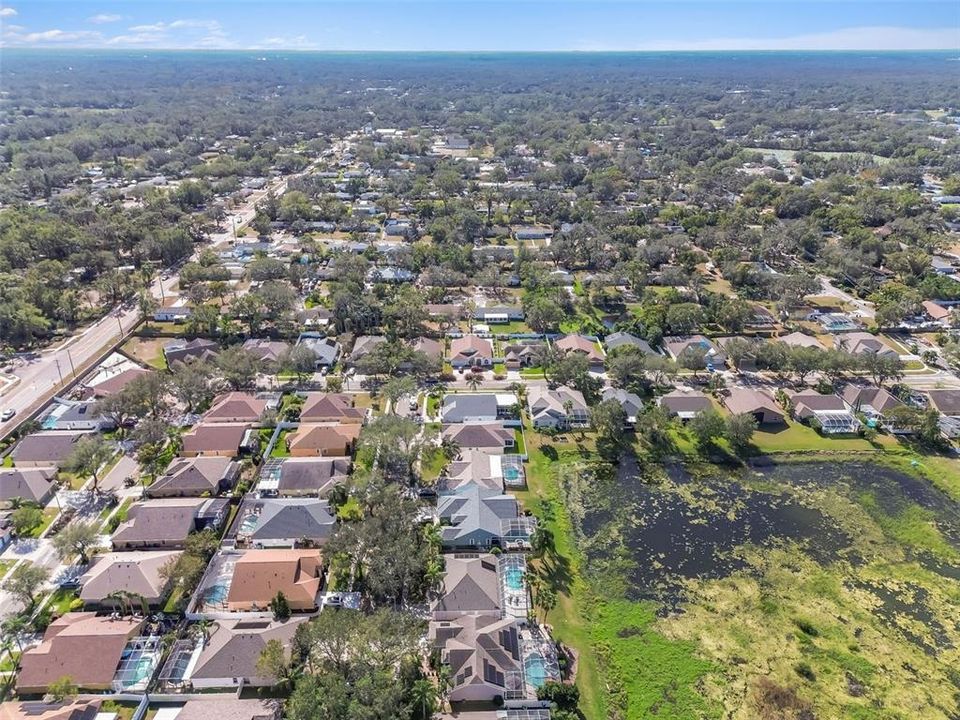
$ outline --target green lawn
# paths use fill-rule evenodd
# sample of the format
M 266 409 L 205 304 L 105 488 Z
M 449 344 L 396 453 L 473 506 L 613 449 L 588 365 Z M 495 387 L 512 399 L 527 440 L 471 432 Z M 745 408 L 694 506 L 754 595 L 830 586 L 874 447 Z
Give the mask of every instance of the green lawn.
M 574 649 L 578 655 L 578 666 L 576 682 L 581 694 L 580 708 L 587 720 L 603 720 L 608 717 L 597 659 L 594 653 L 590 627 L 586 618 L 591 617 L 588 587 L 578 573 L 579 558 L 573 544 L 573 530 L 557 485 L 556 470 L 558 463 L 578 461 L 582 457 L 580 448 L 572 442 L 548 443 L 530 430 L 530 459 L 527 469 L 527 490 L 514 492 L 525 507 L 535 513 L 542 525 L 553 533 L 555 543 L 552 558 L 537 563 L 538 570 L 549 577 L 555 568 L 566 568 L 573 580 L 560 590 L 556 607 L 547 615 L 555 639 Z M 539 450 L 545 444 L 549 445 L 549 455 Z
M 434 448 L 421 459 L 421 475 L 424 482 L 432 485 L 436 480 L 448 462 L 447 458 L 439 448 Z
M 772 430 L 760 429 L 754 434 L 753 444 L 763 453 L 834 451 L 875 451 L 878 447 L 892 449 L 898 446 L 896 439 L 888 435 L 880 435 L 875 439 L 874 444 L 860 437 L 833 437 L 821 435 L 815 430 L 803 424 L 791 420 L 785 425 Z
M 280 458 L 289 457 L 290 455 L 286 445 L 286 439 L 290 431 L 288 430 L 281 431 L 273 448 L 270 456 L 274 458 Z
M 545 377 L 542 368 L 530 367 L 528 368 L 524 368 L 520 370 L 520 377 L 524 379 L 542 379 Z
M 432 394 L 427 396 L 427 402 L 426 409 L 428 418 L 432 418 L 436 417 L 440 407 L 441 398 Z
M 73 601 L 77 599 L 76 591 L 59 588 L 52 593 L 47 606 L 55 615 L 63 615 L 70 611 L 70 607 Z
M 514 430 L 515 441 L 515 445 L 512 452 L 516 454 L 522 455 L 526 453 L 526 449 L 523 432 L 519 427 Z
M 26 536 L 32 538 L 39 538 L 46 529 L 51 525 L 58 514 L 57 508 L 44 508 L 43 513 L 43 519 L 41 523 L 30 531 Z
M 3 462 L 3 467 L 9 468 L 14 466 L 13 457 L 11 452 L 4 457 Z
M 489 324 L 490 330 L 494 335 L 525 334 L 530 333 L 534 331 L 523 321 L 514 321 L 506 323 Z

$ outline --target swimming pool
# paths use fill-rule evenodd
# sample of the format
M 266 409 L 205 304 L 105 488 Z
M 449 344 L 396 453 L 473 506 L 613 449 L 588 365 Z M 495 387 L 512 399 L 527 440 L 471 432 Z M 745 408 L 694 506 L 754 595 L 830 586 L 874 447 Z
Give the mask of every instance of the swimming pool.
M 503 475 L 506 480 L 517 480 L 520 476 L 520 472 L 518 468 L 509 466 L 503 468 Z
M 216 604 L 223 603 L 226 599 L 229 589 L 227 583 L 219 583 L 209 587 L 204 594 L 204 602 L 207 604 Z
M 518 568 L 510 568 L 506 570 L 504 581 L 507 588 L 511 590 L 518 591 L 523 590 L 524 586 L 523 571 Z
M 244 517 L 239 526 L 238 531 L 240 533 L 252 533 L 256 528 L 259 521 L 259 515 L 252 513 Z
M 155 658 L 151 656 L 144 656 L 139 659 L 133 669 L 129 678 L 129 685 L 135 685 L 149 678 L 152 674 L 155 664 Z
M 548 677 L 543 657 L 538 654 L 531 654 L 524 659 L 524 670 L 527 683 L 535 688 L 541 687 L 546 681 Z

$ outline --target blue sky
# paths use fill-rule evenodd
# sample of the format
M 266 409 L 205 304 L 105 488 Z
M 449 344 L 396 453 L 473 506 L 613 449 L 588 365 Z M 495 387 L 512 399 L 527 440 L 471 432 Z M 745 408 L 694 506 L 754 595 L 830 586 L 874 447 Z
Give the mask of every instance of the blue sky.
M 0 42 L 5 47 L 167 48 L 346 50 L 529 50 L 757 50 L 960 49 L 960 0 L 859 0 L 835 2 L 830 0 L 754 0 L 747 2 L 724 2 L 720 0 L 484 0 L 395 0 L 391 2 L 364 0 L 172 0 L 161 2 L 147 0 L 0 0 Z

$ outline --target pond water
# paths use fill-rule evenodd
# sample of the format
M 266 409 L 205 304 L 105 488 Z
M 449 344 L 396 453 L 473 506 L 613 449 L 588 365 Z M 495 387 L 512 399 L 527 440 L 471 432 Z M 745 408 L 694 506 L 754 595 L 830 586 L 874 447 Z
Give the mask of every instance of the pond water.
M 960 512 L 949 499 L 924 480 L 868 463 L 796 463 L 764 466 L 750 470 L 730 471 L 710 467 L 698 468 L 696 479 L 681 465 L 667 467 L 668 487 L 642 482 L 640 468 L 625 461 L 618 470 L 616 497 L 588 508 L 580 524 L 586 536 L 595 536 L 613 520 L 632 558 L 620 566 L 627 574 L 627 599 L 661 601 L 664 612 L 676 609 L 683 599 L 682 586 L 687 579 L 719 579 L 748 566 L 739 550 L 744 546 L 770 547 L 790 541 L 798 544 L 819 564 L 842 559 L 856 565 L 860 560 L 849 537 L 834 519 L 804 501 L 803 486 L 840 487 L 855 495 L 869 490 L 882 511 L 894 516 L 912 502 L 930 511 L 947 540 L 960 545 Z M 958 570 L 942 563 L 942 574 L 949 576 Z M 603 560 L 604 546 L 596 546 L 596 560 Z M 589 562 L 591 551 L 589 541 L 585 548 Z

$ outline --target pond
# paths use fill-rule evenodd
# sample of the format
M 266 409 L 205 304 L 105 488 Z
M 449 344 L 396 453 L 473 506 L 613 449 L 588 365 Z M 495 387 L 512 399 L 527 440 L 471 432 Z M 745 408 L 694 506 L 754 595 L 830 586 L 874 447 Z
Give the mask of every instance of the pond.
M 960 548 L 960 512 L 945 495 L 921 479 L 867 462 L 770 464 L 752 469 L 732 470 L 697 465 L 692 471 L 679 464 L 665 467 L 667 480 L 654 484 L 633 461 L 619 465 L 615 488 L 604 502 L 592 500 L 580 521 L 585 555 L 599 567 L 607 567 L 611 545 L 596 540 L 609 535 L 619 538 L 628 558 L 615 566 L 626 575 L 626 597 L 630 600 L 655 600 L 662 604 L 663 613 L 678 609 L 683 600 L 683 588 L 686 581 L 722 578 L 749 567 L 743 551 L 747 548 L 768 548 L 793 542 L 820 565 L 841 560 L 855 566 L 862 562 L 851 538 L 839 522 L 818 507 L 810 490 L 834 487 L 850 497 L 869 492 L 882 512 L 894 516 L 912 505 L 928 511 L 946 540 Z M 913 558 L 948 578 L 959 571 L 950 564 L 918 554 Z

